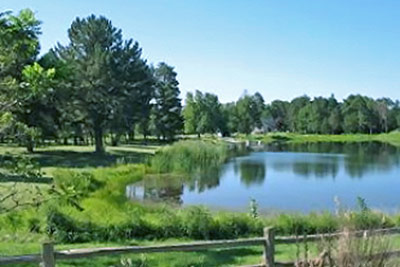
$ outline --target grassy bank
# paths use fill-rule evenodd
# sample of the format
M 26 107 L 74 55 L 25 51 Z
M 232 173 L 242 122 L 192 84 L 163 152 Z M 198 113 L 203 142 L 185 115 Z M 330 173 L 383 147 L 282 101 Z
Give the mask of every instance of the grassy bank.
M 171 238 L 208 239 L 227 239 L 262 235 L 264 226 L 274 226 L 279 234 L 283 235 L 298 234 L 308 234 L 330 232 L 339 230 L 342 225 L 350 225 L 358 229 L 363 229 L 400 226 L 400 216 L 388 216 L 368 209 L 361 205 L 359 211 L 346 212 L 339 216 L 330 213 L 300 214 L 283 214 L 272 216 L 256 216 L 257 212 L 251 211 L 247 213 L 213 212 L 204 207 L 196 206 L 185 208 L 178 208 L 165 205 L 145 205 L 128 200 L 125 196 L 125 187 L 130 184 L 141 180 L 149 170 L 149 166 L 138 164 L 127 164 L 81 171 L 73 170 L 60 170 L 54 173 L 54 187 L 57 192 L 63 190 L 66 196 L 73 194 L 73 199 L 60 199 L 54 200 L 38 208 L 33 208 L 8 213 L 0 216 L 0 235 L 19 236 L 28 236 L 34 233 L 42 236 L 51 238 L 60 243 L 109 242 L 116 242 L 137 238 L 145 240 L 159 240 Z
M 246 140 L 257 141 L 261 141 L 265 143 L 270 143 L 275 141 L 279 141 L 291 143 L 302 143 L 325 142 L 339 142 L 343 143 L 350 142 L 367 142 L 376 141 L 386 143 L 397 146 L 400 146 L 400 132 L 391 132 L 393 133 L 377 134 L 351 134 L 329 135 L 312 134 L 308 135 L 307 134 L 285 133 L 271 133 L 263 135 L 259 134 L 251 135 L 247 136 L 243 135 L 239 135 L 237 139 Z
M 173 207 L 166 205 L 146 205 L 128 200 L 125 195 L 126 186 L 141 180 L 148 174 L 155 176 L 159 175 L 168 180 L 166 172 L 183 173 L 191 172 L 203 166 L 209 168 L 225 162 L 230 153 L 225 143 L 215 141 L 182 141 L 159 150 L 151 160 L 147 160 L 147 156 L 154 153 L 155 148 L 135 147 L 110 148 L 109 154 L 99 156 L 91 153 L 82 148 L 55 147 L 43 148 L 33 155 L 38 159 L 41 165 L 50 168 L 54 182 L 50 184 L 42 184 L 43 190 L 53 188 L 69 196 L 74 195 L 72 199 L 61 198 L 47 203 L 37 208 L 33 207 L 0 215 L 0 255 L 18 254 L 38 251 L 40 241 L 47 239 L 55 240 L 59 245 L 59 249 L 65 248 L 115 245 L 134 244 L 144 244 L 170 242 L 180 242 L 190 240 L 229 239 L 262 235 L 264 226 L 275 226 L 278 235 L 325 233 L 339 230 L 344 224 L 360 229 L 400 226 L 400 215 L 389 216 L 373 211 L 361 205 L 359 210 L 336 215 L 328 213 L 267 215 L 259 216 L 254 210 L 247 213 L 216 212 L 200 206 L 183 208 Z M 134 266 L 223 266 L 258 263 L 261 255 L 261 248 L 244 248 L 230 251 L 213 251 L 194 253 L 176 253 L 145 255 L 129 255 L 122 257 L 107 257 L 96 259 L 96 266 L 107 266 L 120 264 L 121 259 L 130 258 Z M 278 246 L 278 259 L 292 259 L 296 254 L 296 246 Z M 74 261 L 68 263 L 62 262 L 59 266 L 93 266 L 93 261 Z M 151 164 L 135 163 L 127 163 L 126 154 L 142 155 L 139 162 L 147 162 Z M 292 135 L 289 142 L 301 142 L 309 137 Z M 101 165 L 90 164 L 98 157 L 103 157 L 104 161 Z M 88 157 L 87 163 L 80 164 L 78 158 Z M 312 136 L 315 142 L 322 142 L 323 138 Z M 289 135 L 285 134 L 274 139 L 288 139 Z M 51 159 L 52 155 L 59 155 L 61 158 Z M 253 136 L 252 138 L 268 138 L 265 136 Z

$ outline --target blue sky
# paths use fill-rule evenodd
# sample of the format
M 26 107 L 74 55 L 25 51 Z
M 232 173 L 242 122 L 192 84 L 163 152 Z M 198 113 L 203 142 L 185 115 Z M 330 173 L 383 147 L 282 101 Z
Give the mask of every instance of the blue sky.
M 144 1 L 124 0 L 103 1 L 85 0 L 54 1 L 46 0 L 26 0 L 10 1 L 0 0 L 0 10 L 11 9 L 15 11 L 28 7 L 34 10 L 43 23 L 41 41 L 43 53 L 58 42 L 67 44 L 67 30 L 74 18 L 87 16 L 91 14 L 104 15 L 113 21 L 114 26 L 122 29 L 125 37 L 137 40 L 143 49 L 143 56 L 153 63 L 164 61 L 176 68 L 183 97 L 187 91 L 199 90 L 216 93 L 222 102 L 234 101 L 246 90 L 250 93 L 261 92 L 267 102 L 277 99 L 289 100 L 296 96 L 306 94 L 310 96 L 328 96 L 333 93 L 339 100 L 354 92 L 376 97 L 386 96 L 396 99 L 400 99 L 400 1 L 358 0 L 330 1 L 312 0 L 278 0 L 274 1 L 260 0 L 178 0 L 162 1 L 148 0 Z

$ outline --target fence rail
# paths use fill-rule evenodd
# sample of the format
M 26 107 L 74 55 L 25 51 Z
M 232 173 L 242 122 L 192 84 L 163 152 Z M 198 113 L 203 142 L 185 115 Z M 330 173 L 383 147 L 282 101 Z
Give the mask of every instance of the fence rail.
M 293 266 L 294 262 L 276 262 L 274 258 L 276 244 L 290 244 L 307 241 L 314 241 L 322 239 L 337 238 L 344 234 L 340 232 L 328 234 L 321 234 L 302 236 L 275 236 L 274 228 L 265 228 L 263 237 L 229 240 L 205 241 L 166 245 L 140 246 L 109 247 L 99 248 L 75 249 L 54 251 L 54 244 L 50 242 L 42 243 L 42 254 L 36 254 L 2 257 L 0 259 L 0 265 L 11 265 L 25 263 L 41 263 L 45 267 L 54 267 L 57 260 L 64 260 L 84 258 L 111 255 L 141 253 L 174 252 L 195 251 L 224 248 L 229 248 L 253 246 L 263 246 L 263 263 L 253 266 L 265 266 L 269 267 L 286 266 Z M 388 228 L 375 230 L 351 232 L 356 236 L 360 237 L 374 234 L 385 235 L 400 234 L 400 228 Z M 385 257 L 400 257 L 400 250 L 386 252 Z

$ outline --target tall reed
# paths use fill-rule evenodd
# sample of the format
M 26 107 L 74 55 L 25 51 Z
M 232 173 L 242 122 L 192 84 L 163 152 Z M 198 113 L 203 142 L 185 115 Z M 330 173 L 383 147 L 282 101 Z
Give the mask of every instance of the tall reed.
M 161 173 L 171 172 L 182 173 L 189 173 L 207 168 L 211 168 L 219 166 L 227 160 L 229 152 L 228 147 L 225 143 L 219 142 L 202 141 L 181 141 L 177 142 L 172 145 L 161 148 L 151 160 L 151 166 L 154 171 Z

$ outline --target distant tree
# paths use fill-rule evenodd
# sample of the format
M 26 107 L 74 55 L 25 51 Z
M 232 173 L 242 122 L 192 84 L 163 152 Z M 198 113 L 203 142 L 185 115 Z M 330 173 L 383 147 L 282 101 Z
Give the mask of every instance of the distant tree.
M 302 122 L 306 119 L 302 113 L 301 117 L 302 117 L 300 121 L 298 120 L 298 116 L 301 109 L 308 105 L 310 101 L 310 99 L 308 96 L 304 95 L 305 96 L 298 97 L 293 99 L 290 103 L 288 110 L 287 118 L 287 122 L 289 127 L 289 130 L 294 132 L 298 131 L 302 132 L 306 131 L 305 126 Z M 304 114 L 307 111 L 303 111 Z
M 194 120 L 192 120 L 192 123 L 195 127 L 194 132 L 198 134 L 198 135 L 208 133 L 213 134 L 223 130 L 220 130 L 225 127 L 222 125 L 223 121 L 221 107 L 221 105 L 216 95 L 209 93 L 204 94 L 199 91 L 196 91 L 192 104 L 192 109 L 195 113 L 194 116 Z M 188 112 L 184 112 L 184 114 Z
M 338 107 L 331 110 L 330 114 L 328 118 L 328 122 L 331 134 L 338 134 L 342 132 L 342 125 L 341 127 L 342 122 L 342 118 L 339 106 Z
M 265 103 L 264 99 L 260 93 L 258 92 L 256 92 L 252 97 L 253 102 L 253 106 L 251 110 L 253 119 L 254 119 L 254 126 L 260 129 L 263 127 L 262 120 L 261 121 L 263 110 L 264 112 L 265 107 Z
M 233 133 L 237 132 L 238 124 L 238 118 L 236 110 L 236 106 L 234 102 L 230 102 L 221 105 L 221 115 L 222 119 L 221 128 L 221 132 L 223 136 L 228 136 L 232 134 Z
M 289 122 L 288 115 L 290 104 L 288 101 L 275 100 L 267 107 L 268 111 L 268 112 L 271 116 L 274 122 L 275 128 L 276 131 L 280 131 L 284 132 L 289 130 Z
M 161 136 L 165 140 L 170 140 L 174 139 L 175 135 L 183 130 L 183 119 L 181 114 L 182 110 L 181 99 L 179 98 L 180 92 L 178 85 L 179 84 L 176 78 L 177 74 L 174 70 L 174 68 L 164 63 L 160 63 L 154 73 L 156 81 L 155 88 L 155 102 L 152 120 L 153 120 L 153 127 L 157 136 Z
M 253 129 L 254 129 L 255 123 L 255 118 L 251 115 L 254 113 L 253 109 L 255 108 L 253 104 L 253 100 L 252 99 L 249 95 L 246 94 L 240 98 L 236 103 L 236 112 L 238 123 L 237 127 L 237 131 L 241 133 L 250 134 Z
M 262 120 L 262 115 L 265 108 L 264 100 L 261 94 L 257 93 L 253 95 L 248 95 L 246 91 L 243 96 L 236 102 L 236 110 L 235 114 L 237 118 L 237 132 L 248 134 L 252 132 L 256 127 L 261 129 L 263 127 Z
M 198 127 L 199 112 L 198 105 L 195 100 L 193 94 L 194 93 L 188 92 L 186 96 L 185 103 L 185 105 L 182 112 L 184 120 L 184 129 L 185 133 L 190 134 L 196 133 L 199 137 L 200 135 L 199 131 L 198 133 L 197 131 Z

